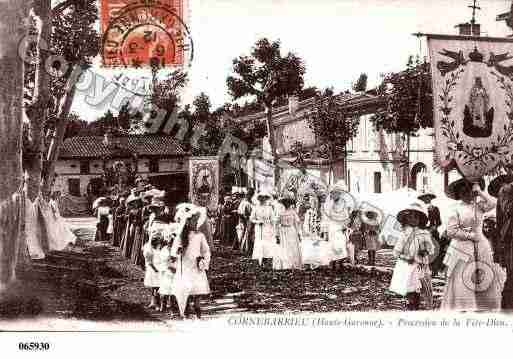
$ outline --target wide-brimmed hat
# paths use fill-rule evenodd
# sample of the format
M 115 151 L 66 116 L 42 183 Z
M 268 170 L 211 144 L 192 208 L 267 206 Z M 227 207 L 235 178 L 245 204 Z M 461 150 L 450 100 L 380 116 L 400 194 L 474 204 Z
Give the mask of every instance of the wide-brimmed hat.
M 93 203 L 92 207 L 95 209 L 100 206 L 105 206 L 110 204 L 110 200 L 106 197 L 102 197 L 104 196 L 97 198 Z
M 492 180 L 488 186 L 488 192 L 491 196 L 496 197 L 498 197 L 499 192 L 502 186 L 505 184 L 513 182 L 513 175 L 511 174 L 508 174 L 504 175 L 500 175 Z
M 163 198 L 159 197 L 153 197 L 151 202 L 148 207 L 152 208 L 160 208 L 165 207 L 165 203 Z
M 286 194 L 287 195 L 282 196 L 278 201 L 283 205 L 286 207 L 287 207 L 296 203 L 296 201 L 294 197 Z
M 330 187 L 329 192 L 329 193 L 340 192 L 348 192 L 347 186 L 343 180 L 340 180 L 332 186 Z
M 133 194 L 129 195 L 126 201 L 127 204 L 137 201 L 141 201 L 141 198 L 140 197 Z
M 417 197 L 418 199 L 424 202 L 428 202 L 431 201 L 436 198 L 436 195 L 430 192 L 427 192 L 422 194 Z
M 265 190 L 264 190 L 257 192 L 255 196 L 257 199 L 263 197 L 273 198 L 272 197 L 272 196 L 270 192 Z
M 419 219 L 419 227 L 425 227 L 428 221 L 428 216 L 427 216 L 425 207 L 423 203 L 419 201 L 414 201 L 416 202 L 411 203 L 408 207 L 400 211 L 397 215 L 397 219 L 403 226 L 407 221 L 408 216 L 416 215 Z
M 207 219 L 207 208 L 203 207 L 190 203 L 182 203 L 176 206 L 175 222 L 184 222 L 188 219 L 196 215 L 198 215 L 197 229 L 198 228 L 203 225 Z
M 461 197 L 461 192 L 466 188 L 464 187 L 468 187 L 468 190 L 471 190 L 473 183 L 464 178 L 461 178 L 449 184 L 445 192 L 447 196 L 448 197 L 455 200 L 459 200 Z M 483 180 L 482 177 L 479 181 L 479 185 L 482 191 L 483 189 L 484 191 L 485 185 L 484 178 Z

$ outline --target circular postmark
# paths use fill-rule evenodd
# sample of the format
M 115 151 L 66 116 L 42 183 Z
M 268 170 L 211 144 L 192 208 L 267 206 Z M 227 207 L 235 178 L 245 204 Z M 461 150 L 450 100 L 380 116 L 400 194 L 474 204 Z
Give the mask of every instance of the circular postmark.
M 189 29 L 179 13 L 180 10 L 163 1 L 135 1 L 126 5 L 116 12 L 116 16 L 105 20 L 102 42 L 102 64 L 106 67 L 123 67 L 142 68 L 146 67 L 153 68 L 176 67 L 185 68 L 192 63 L 194 48 Z

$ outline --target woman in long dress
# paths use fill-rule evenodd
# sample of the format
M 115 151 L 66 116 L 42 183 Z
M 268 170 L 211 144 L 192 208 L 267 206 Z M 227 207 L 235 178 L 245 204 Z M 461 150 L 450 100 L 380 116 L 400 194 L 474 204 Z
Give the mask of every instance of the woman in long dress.
M 441 309 L 446 310 L 477 311 L 494 311 L 500 309 L 503 278 L 498 267 L 493 260 L 493 254 L 491 245 L 482 232 L 482 225 L 484 213 L 496 207 L 494 199 L 483 192 L 484 186 L 484 181 L 473 185 L 465 179 L 460 179 L 450 184 L 447 190 L 447 196 L 460 201 L 454 207 L 448 221 L 447 234 L 451 241 L 443 263 L 447 266 L 447 279 Z
M 272 207 L 267 202 L 271 197 L 269 193 L 265 192 L 260 192 L 256 195 L 258 204 L 253 207 L 250 217 L 250 221 L 255 225 L 255 237 L 252 258 L 257 261 L 266 268 L 271 267 L 273 259 L 276 255 L 277 247 L 275 240 L 274 226 L 276 222 L 276 215 Z
M 347 248 L 347 239 L 346 230 L 350 220 L 350 213 L 352 209 L 348 206 L 347 195 L 348 195 L 347 188 L 344 183 L 338 182 L 331 188 L 329 196 L 324 205 L 324 219 L 327 225 L 330 263 L 333 270 L 341 269 L 342 260 L 348 257 Z
M 284 210 L 279 214 L 277 223 L 279 243 L 279 255 L 276 259 L 273 264 L 274 269 L 302 269 L 303 266 L 300 239 L 300 235 L 301 223 L 298 215 L 295 209 L 293 208 L 294 200 L 289 198 L 285 198 L 280 201 L 284 208 Z
M 109 221 L 108 218 L 109 214 L 111 214 L 111 210 L 109 206 L 109 199 L 104 199 L 100 201 L 99 206 L 95 210 L 95 216 L 97 217 L 97 221 L 95 241 L 106 241 L 107 237 L 107 230 Z
M 224 227 L 225 227 L 223 215 L 225 203 L 225 197 L 221 197 L 219 200 L 219 204 L 216 211 L 216 224 L 213 239 L 214 237 L 214 242 L 219 243 L 223 242 L 224 234 Z
M 127 226 L 122 248 L 122 253 L 125 258 L 131 258 L 134 241 L 136 240 L 136 236 L 140 236 L 141 234 L 142 223 L 141 222 L 141 209 L 142 203 L 140 198 L 132 195 L 127 199 L 127 211 L 128 213 Z
M 126 211 L 125 200 L 124 196 L 119 198 L 119 203 L 114 212 L 114 230 L 112 244 L 117 247 L 120 246 L 124 232 L 125 234 L 126 227 Z
M 145 262 L 145 271 L 144 286 L 151 290 L 151 301 L 147 308 L 157 309 L 160 305 L 159 289 L 160 285 L 160 248 L 164 237 L 158 232 L 150 237 L 152 238 L 143 246 L 143 254 Z

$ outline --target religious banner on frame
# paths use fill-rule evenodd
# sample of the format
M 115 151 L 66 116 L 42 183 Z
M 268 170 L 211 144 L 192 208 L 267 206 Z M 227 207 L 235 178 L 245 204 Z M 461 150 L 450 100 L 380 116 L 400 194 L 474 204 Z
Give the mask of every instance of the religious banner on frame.
M 215 210 L 217 207 L 219 199 L 219 162 L 217 157 L 193 157 L 189 159 L 190 197 L 192 203 L 201 206 L 206 207 L 211 210 Z
M 472 181 L 484 176 L 497 174 L 505 164 L 513 160 L 513 39 L 436 35 L 427 35 L 432 75 L 434 111 L 435 144 L 435 155 L 440 166 L 447 169 L 456 167 L 463 176 Z

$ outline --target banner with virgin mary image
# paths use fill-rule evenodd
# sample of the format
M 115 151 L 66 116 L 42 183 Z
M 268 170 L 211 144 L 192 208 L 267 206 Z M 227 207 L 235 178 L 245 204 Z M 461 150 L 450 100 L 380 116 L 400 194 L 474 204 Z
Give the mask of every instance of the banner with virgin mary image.
M 190 166 L 189 170 L 190 180 L 190 195 L 192 203 L 199 206 L 206 207 L 211 210 L 215 210 L 219 200 L 219 163 L 217 157 L 192 157 L 189 161 Z
M 497 174 L 504 165 L 512 160 L 513 148 L 513 40 L 502 38 L 436 35 L 427 35 L 432 75 L 434 112 L 435 146 L 435 155 L 440 166 L 446 169 L 457 168 L 463 176 L 472 181 L 484 176 Z

